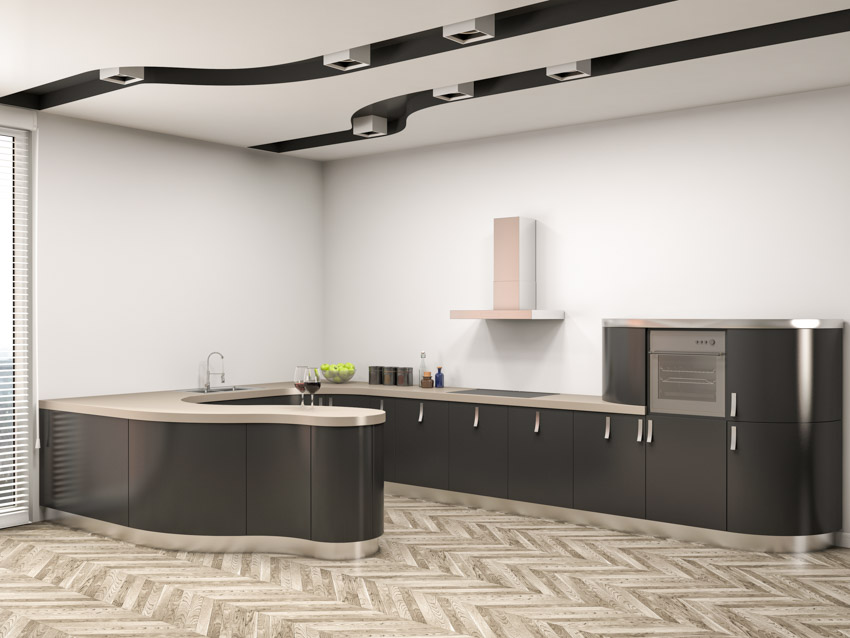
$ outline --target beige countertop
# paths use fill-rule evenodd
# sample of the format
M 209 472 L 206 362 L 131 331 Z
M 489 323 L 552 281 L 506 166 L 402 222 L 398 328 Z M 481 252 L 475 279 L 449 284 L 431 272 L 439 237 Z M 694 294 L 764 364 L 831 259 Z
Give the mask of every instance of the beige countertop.
M 385 422 L 384 411 L 358 408 L 317 406 L 251 405 L 209 405 L 209 402 L 297 394 L 293 384 L 276 382 L 245 386 L 251 389 L 206 394 L 183 391 L 168 391 L 41 400 L 40 408 L 136 420 L 175 422 L 243 423 L 282 423 L 346 427 L 372 425 Z M 319 395 L 344 394 L 431 400 L 538 408 L 640 415 L 646 414 L 645 407 L 606 402 L 599 396 L 558 394 L 533 398 L 456 394 L 460 388 L 424 389 L 418 387 L 371 385 L 358 381 L 344 384 L 324 383 Z

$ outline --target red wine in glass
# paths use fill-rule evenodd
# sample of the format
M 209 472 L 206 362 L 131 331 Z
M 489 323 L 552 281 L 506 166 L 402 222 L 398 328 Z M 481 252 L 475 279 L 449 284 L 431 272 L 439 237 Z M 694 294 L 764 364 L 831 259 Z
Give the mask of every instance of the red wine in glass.
M 320 379 L 318 375 L 318 371 L 314 368 L 308 370 L 304 380 L 305 389 L 311 394 L 311 407 L 315 405 L 315 393 L 320 389 L 321 385 Z
M 300 404 L 303 408 L 304 404 L 305 383 L 308 373 L 308 366 L 297 366 L 294 375 L 294 383 L 296 388 L 299 392 L 301 397 L 301 402 Z

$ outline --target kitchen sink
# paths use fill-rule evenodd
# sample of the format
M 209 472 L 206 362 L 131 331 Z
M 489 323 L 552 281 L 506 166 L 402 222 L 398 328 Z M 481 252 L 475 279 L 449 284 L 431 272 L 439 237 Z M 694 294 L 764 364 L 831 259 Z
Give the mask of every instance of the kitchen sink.
M 219 386 L 215 387 L 211 387 L 208 391 L 204 388 L 197 388 L 181 390 L 185 392 L 202 393 L 213 393 L 228 392 L 244 390 L 262 390 L 266 388 L 254 386 L 250 387 L 236 386 Z

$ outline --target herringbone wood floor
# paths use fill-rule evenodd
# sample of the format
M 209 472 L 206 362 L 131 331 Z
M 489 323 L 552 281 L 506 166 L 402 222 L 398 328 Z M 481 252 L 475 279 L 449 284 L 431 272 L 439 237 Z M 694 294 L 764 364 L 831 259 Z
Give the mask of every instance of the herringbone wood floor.
M 145 548 L 48 523 L 0 530 L 0 637 L 64 638 L 70 636 L 190 636 L 318 638 L 358 637 L 473 636 L 484 638 L 677 636 L 850 637 L 850 550 L 838 549 L 803 555 L 774 555 L 731 550 L 397 497 L 386 498 L 386 530 L 378 555 L 359 561 L 335 562 L 267 554 L 197 554 Z

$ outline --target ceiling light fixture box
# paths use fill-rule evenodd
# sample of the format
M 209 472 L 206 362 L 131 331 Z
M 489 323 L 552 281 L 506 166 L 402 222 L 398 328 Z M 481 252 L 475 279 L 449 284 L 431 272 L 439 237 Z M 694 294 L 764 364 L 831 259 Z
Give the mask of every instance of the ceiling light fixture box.
M 387 119 L 383 117 L 375 115 L 360 116 L 353 119 L 353 133 L 358 136 L 365 137 L 372 137 L 383 136 L 387 134 Z
M 448 25 L 443 27 L 443 37 L 461 44 L 467 44 L 493 38 L 495 35 L 495 15 L 488 15 Z
M 371 61 L 371 45 L 363 45 L 363 46 L 324 55 L 323 61 L 325 66 L 344 71 L 352 70 L 369 66 Z
M 552 66 L 546 68 L 546 75 L 549 77 L 559 81 L 565 81 L 578 79 L 591 76 L 591 60 L 588 59 Z
M 446 101 L 456 101 L 474 97 L 474 82 L 464 83 L 433 89 L 433 97 Z
M 100 80 L 106 81 L 122 85 L 129 85 L 144 80 L 144 67 L 112 67 L 100 70 Z

